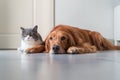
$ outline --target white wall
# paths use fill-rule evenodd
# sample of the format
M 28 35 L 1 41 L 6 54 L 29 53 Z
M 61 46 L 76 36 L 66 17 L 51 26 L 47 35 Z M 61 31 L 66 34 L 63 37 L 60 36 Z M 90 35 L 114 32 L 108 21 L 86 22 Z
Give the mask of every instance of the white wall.
M 111 39 L 113 39 L 113 1 L 115 0 L 55 0 L 55 25 L 62 24 L 66 24 L 80 27 L 81 28 L 93 30 L 98 31 L 105 37 Z
M 34 21 L 35 26 L 37 24 L 39 27 L 39 32 L 44 40 L 49 33 L 53 26 L 53 22 L 54 24 L 53 19 L 53 11 L 54 13 L 53 9 L 53 5 L 54 1 L 53 3 L 54 0 L 33 0 L 36 1 L 34 5 L 35 5 L 34 8 L 36 5 L 36 8 L 34 12 L 35 16 L 34 14 L 35 18 Z
M 120 0 L 113 0 L 113 5 L 114 7 L 118 5 L 120 5 Z

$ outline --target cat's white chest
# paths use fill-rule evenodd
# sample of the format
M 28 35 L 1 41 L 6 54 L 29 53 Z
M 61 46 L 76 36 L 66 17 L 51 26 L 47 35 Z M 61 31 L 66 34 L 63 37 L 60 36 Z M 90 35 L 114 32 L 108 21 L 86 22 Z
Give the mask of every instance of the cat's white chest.
M 30 43 L 29 41 L 28 43 L 23 41 L 22 39 L 21 44 L 21 49 L 25 49 L 30 48 L 34 46 L 34 43 L 32 42 Z
M 23 51 L 27 50 L 25 49 L 31 48 L 37 45 L 40 45 L 41 43 L 41 41 L 39 40 L 35 41 L 33 40 L 29 41 L 25 41 L 21 40 L 21 47 L 17 50 Z

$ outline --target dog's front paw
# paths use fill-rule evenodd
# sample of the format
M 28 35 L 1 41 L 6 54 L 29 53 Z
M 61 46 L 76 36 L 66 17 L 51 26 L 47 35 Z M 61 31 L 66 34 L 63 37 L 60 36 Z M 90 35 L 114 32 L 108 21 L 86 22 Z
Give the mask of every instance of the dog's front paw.
M 84 49 L 83 48 L 75 47 L 70 47 L 69 49 L 68 47 L 67 53 L 72 54 L 77 54 L 84 53 Z
M 28 53 L 34 53 L 36 51 L 32 48 L 28 48 L 23 52 Z
M 44 51 L 45 50 L 45 46 L 43 45 L 39 45 L 31 48 L 28 48 L 24 51 L 27 53 L 40 53 Z

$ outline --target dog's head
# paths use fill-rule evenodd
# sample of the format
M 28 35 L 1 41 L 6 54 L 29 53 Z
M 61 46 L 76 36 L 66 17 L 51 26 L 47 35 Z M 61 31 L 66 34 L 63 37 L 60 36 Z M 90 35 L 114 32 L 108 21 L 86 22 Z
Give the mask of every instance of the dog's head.
M 70 32 L 68 32 L 64 30 L 53 30 L 47 37 L 45 41 L 45 44 L 46 52 L 51 53 L 56 53 L 54 54 L 61 53 L 66 53 L 66 51 L 70 46 L 74 46 L 76 44 L 74 39 Z

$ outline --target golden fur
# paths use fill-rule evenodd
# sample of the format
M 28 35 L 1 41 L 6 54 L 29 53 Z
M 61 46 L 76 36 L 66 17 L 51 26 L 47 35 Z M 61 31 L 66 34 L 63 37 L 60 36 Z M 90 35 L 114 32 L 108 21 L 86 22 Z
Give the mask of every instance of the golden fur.
M 45 48 L 46 52 L 51 53 L 79 53 L 77 54 L 84 53 L 91 53 L 95 52 L 99 50 L 99 51 L 106 50 L 116 50 L 120 49 L 120 47 L 119 46 L 115 46 L 109 41 L 100 34 L 99 32 L 87 30 L 74 27 L 66 25 L 59 25 L 55 27 L 54 27 L 52 31 L 50 32 L 45 41 Z
M 28 48 L 25 52 L 30 54 L 31 53 L 41 53 L 45 51 L 45 45 L 41 44 L 42 45 L 38 45 L 34 47 L 30 48 Z

